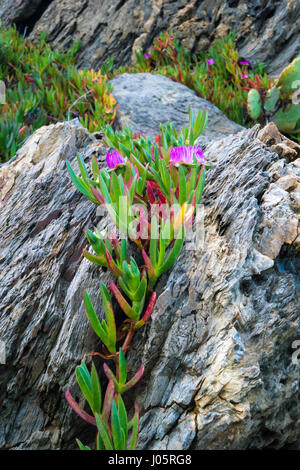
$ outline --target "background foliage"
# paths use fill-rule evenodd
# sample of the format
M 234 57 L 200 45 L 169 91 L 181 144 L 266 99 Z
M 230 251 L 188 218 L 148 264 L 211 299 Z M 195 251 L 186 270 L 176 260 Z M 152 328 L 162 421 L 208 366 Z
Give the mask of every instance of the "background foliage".
M 0 107 L 0 163 L 12 158 L 28 136 L 43 125 L 78 117 L 82 124 L 91 132 L 98 131 L 108 124 L 112 124 L 116 115 L 117 106 L 109 80 L 121 73 L 130 73 L 149 72 L 162 74 L 193 89 L 197 95 L 212 102 L 232 120 L 247 127 L 259 122 L 264 125 L 268 119 L 272 121 L 272 116 L 266 112 L 254 113 L 252 103 L 247 105 L 248 92 L 253 89 L 251 97 L 258 95 L 255 102 L 264 102 L 264 98 L 274 86 L 275 81 L 267 75 L 266 67 L 263 63 L 254 64 L 239 56 L 235 43 L 235 32 L 222 39 L 216 40 L 212 47 L 198 55 L 190 54 L 171 32 L 162 33 L 154 42 L 148 53 L 136 52 L 136 64 L 114 69 L 113 58 L 108 58 L 99 71 L 89 70 L 77 70 L 76 65 L 76 55 L 80 47 L 79 43 L 74 44 L 69 51 L 63 53 L 50 48 L 43 34 L 38 44 L 32 44 L 28 39 L 24 38 L 13 27 L 8 30 L 0 28 L 0 78 L 6 85 L 6 103 Z M 293 127 L 293 139 L 299 142 L 300 136 L 295 119 L 300 114 L 299 107 L 289 112 L 290 96 L 294 90 L 290 89 L 288 94 L 283 95 L 275 107 L 280 114 L 279 127 L 284 132 Z M 286 127 L 286 118 L 293 122 Z
M 77 42 L 69 51 L 62 53 L 47 46 L 45 35 L 36 46 L 28 40 L 19 35 L 14 27 L 8 30 L 0 29 L 0 79 L 6 84 L 6 103 L 0 107 L 0 163 L 9 160 L 22 145 L 26 137 L 42 126 L 76 117 L 92 132 L 101 129 L 103 125 L 113 122 L 116 111 L 116 103 L 111 93 L 112 88 L 101 71 L 97 73 L 88 70 L 78 71 L 75 65 L 77 51 L 80 46 Z

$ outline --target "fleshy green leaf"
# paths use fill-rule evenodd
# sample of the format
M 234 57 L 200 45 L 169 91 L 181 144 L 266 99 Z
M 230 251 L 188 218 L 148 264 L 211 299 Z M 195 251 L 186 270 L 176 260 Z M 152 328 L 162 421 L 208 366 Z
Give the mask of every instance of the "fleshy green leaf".
M 125 356 L 122 350 L 123 349 L 120 349 L 119 356 L 119 382 L 122 386 L 123 385 L 126 383 L 127 375 L 127 369 Z
M 102 401 L 101 392 L 101 387 L 98 375 L 95 368 L 94 363 L 92 365 L 91 378 L 92 398 L 93 406 L 92 410 L 94 414 L 96 413 L 100 414 L 101 412 Z
M 78 439 L 76 439 L 76 441 L 81 451 L 82 450 L 90 450 L 92 449 L 88 446 L 86 446 Z
M 112 435 L 115 449 L 118 450 L 124 450 L 126 445 L 125 440 L 125 434 L 121 427 L 117 407 L 114 400 L 113 399 L 112 408 L 112 420 L 111 418 L 112 426 Z
M 114 450 L 114 447 L 110 437 L 106 426 L 103 422 L 100 416 L 101 415 L 96 414 L 95 419 L 96 417 L 96 422 L 98 430 L 100 434 L 101 438 L 106 450 Z

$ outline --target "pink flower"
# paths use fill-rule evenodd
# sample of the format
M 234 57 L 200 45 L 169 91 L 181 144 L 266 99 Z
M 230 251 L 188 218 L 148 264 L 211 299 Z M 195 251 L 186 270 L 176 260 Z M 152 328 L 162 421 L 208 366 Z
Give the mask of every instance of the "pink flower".
M 151 54 L 147 53 L 143 55 L 145 56 L 144 57 L 147 59 L 151 56 L 149 55 Z
M 248 78 L 248 74 L 243 74 L 242 73 L 241 78 Z
M 120 153 L 118 151 L 114 151 L 112 152 L 108 152 L 106 157 L 106 161 L 109 168 L 112 169 L 117 168 L 117 167 L 125 164 L 124 160 Z
M 170 156 L 170 162 L 174 164 L 183 164 L 190 165 L 194 163 L 194 156 L 199 164 L 201 164 L 199 163 L 205 164 L 205 158 L 202 150 L 201 147 L 195 146 L 181 146 L 179 147 L 175 147 L 171 149 Z
M 242 65 L 250 65 L 250 62 L 248 61 L 240 61 L 239 64 Z
M 171 39 L 175 38 L 173 37 L 175 36 L 170 36 Z
M 208 66 L 214 64 L 215 62 L 216 61 L 212 58 L 208 60 L 207 63 Z

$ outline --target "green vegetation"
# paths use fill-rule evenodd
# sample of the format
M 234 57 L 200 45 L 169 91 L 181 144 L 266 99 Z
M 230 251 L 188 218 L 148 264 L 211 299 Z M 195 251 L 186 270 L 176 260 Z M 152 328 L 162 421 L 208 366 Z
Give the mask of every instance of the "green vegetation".
M 109 289 L 101 282 L 100 287 L 106 317 L 100 321 L 87 291 L 84 291 L 84 306 L 86 315 L 95 333 L 102 341 L 102 353 L 90 353 L 113 363 L 114 372 L 104 361 L 103 370 L 108 380 L 104 396 L 97 370 L 92 362 L 91 373 L 83 360 L 75 371 L 76 379 L 92 414 L 86 412 L 67 390 L 65 396 L 70 406 L 82 419 L 96 428 L 95 450 L 135 450 L 137 445 L 139 421 L 139 409 L 136 403 L 134 416 L 129 420 L 122 396 L 140 381 L 144 372 L 143 364 L 129 380 L 126 354 L 129 350 L 135 333 L 149 321 L 156 302 L 155 286 L 161 276 L 172 268 L 179 256 L 185 240 L 186 230 L 191 227 L 204 190 L 206 169 L 211 167 L 206 161 L 201 149 L 193 143 L 205 129 L 208 115 L 200 110 L 196 115 L 189 109 L 189 125 L 178 132 L 170 122 L 161 127 L 158 142 L 153 142 L 148 138 L 134 136 L 129 128 L 116 133 L 108 124 L 104 130 L 106 145 L 115 149 L 107 154 L 106 160 L 108 168 L 100 168 L 94 156 L 89 169 L 79 154 L 77 160 L 81 176 L 76 175 L 68 161 L 67 166 L 71 180 L 82 194 L 97 205 L 102 205 L 113 221 L 115 230 L 87 231 L 86 235 L 94 254 L 84 249 L 84 255 L 89 261 L 109 269 L 116 282 L 110 281 Z M 128 263 L 128 244 L 135 245 L 134 255 Z M 91 449 L 77 439 L 79 448 L 86 451 Z M 115 233 L 116 229 L 126 235 L 119 241 Z M 117 329 L 117 320 L 124 320 Z
M 15 28 L 5 30 L 0 28 L 0 78 L 6 85 L 6 103 L 0 107 L 0 163 L 9 160 L 22 145 L 26 137 L 42 126 L 78 116 L 83 125 L 93 132 L 101 129 L 104 124 L 113 123 L 116 111 L 116 103 L 111 93 L 112 89 L 105 76 L 101 71 L 97 73 L 88 70 L 78 71 L 75 65 L 76 55 L 80 44 L 75 44 L 68 52 L 62 53 L 52 50 L 43 36 L 37 45 L 33 45 L 30 41 L 19 35 Z
M 114 75 L 123 72 L 149 72 L 162 74 L 193 89 L 197 95 L 212 102 L 232 120 L 244 126 L 251 123 L 247 111 L 247 95 L 257 78 L 267 86 L 269 85 L 269 79 L 262 63 L 250 69 L 248 62 L 240 59 L 235 44 L 235 32 L 222 39 L 216 40 L 212 47 L 198 55 L 191 55 L 171 33 L 162 33 L 160 38 L 156 38 L 148 54 L 136 53 L 137 65 L 128 67 L 122 67 L 113 73 L 112 66 L 110 72 Z
M 272 83 L 272 87 L 266 89 L 259 83 L 248 93 L 248 109 L 250 116 L 254 119 L 260 118 L 264 121 L 271 119 L 275 122 L 280 131 L 292 135 L 300 136 L 300 106 L 299 93 L 295 90 L 300 84 L 300 58 L 296 58 L 289 66 L 284 69 L 277 80 Z
M 295 59 L 282 73 L 277 81 L 267 75 L 266 68 L 262 63 L 252 64 L 248 61 L 239 57 L 235 44 L 235 33 L 233 32 L 223 39 L 216 40 L 211 48 L 197 55 L 191 55 L 171 33 L 161 33 L 160 38 L 156 38 L 148 54 L 136 53 L 137 62 L 136 66 L 122 67 L 116 71 L 110 69 L 110 73 L 114 75 L 125 71 L 129 73 L 144 72 L 159 73 L 185 85 L 194 90 L 197 95 L 212 102 L 232 120 L 248 128 L 258 122 L 263 125 L 271 120 L 275 122 L 280 130 L 296 141 L 300 141 L 300 109 L 299 96 L 292 98 L 300 84 L 300 59 Z
M 263 124 L 273 119 L 281 131 L 289 135 L 295 140 L 300 140 L 299 125 L 300 105 L 291 99 L 295 91 L 291 78 L 296 82 L 300 79 L 299 58 L 282 73 L 278 82 L 269 77 L 263 64 L 251 64 L 246 60 L 240 58 L 235 45 L 234 32 L 223 39 L 216 40 L 212 47 L 196 56 L 189 53 L 171 32 L 163 33 L 157 38 L 147 54 L 138 52 L 136 64 L 114 69 L 112 57 L 103 63 L 99 71 L 77 69 L 75 63 L 80 44 L 74 44 L 69 51 L 62 53 L 51 49 L 44 34 L 38 44 L 33 45 L 30 41 L 19 35 L 14 27 L 7 30 L 0 28 L 0 79 L 6 84 L 6 103 L 0 107 L 0 163 L 9 160 L 22 145 L 26 137 L 43 125 L 78 117 L 83 125 L 92 132 L 100 130 L 104 125 L 113 123 L 117 108 L 109 80 L 121 73 L 131 73 L 148 72 L 162 74 L 193 89 L 197 95 L 212 102 L 232 120 L 244 126 L 250 127 L 258 122 Z M 289 72 L 291 66 L 294 73 Z

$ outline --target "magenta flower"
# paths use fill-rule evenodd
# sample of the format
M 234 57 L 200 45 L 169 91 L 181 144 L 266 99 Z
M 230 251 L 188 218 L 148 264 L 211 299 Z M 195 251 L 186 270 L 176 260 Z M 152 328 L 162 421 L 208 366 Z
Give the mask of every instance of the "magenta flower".
M 243 74 L 242 73 L 241 78 L 248 78 L 248 74 Z
M 208 60 L 207 63 L 208 66 L 214 64 L 215 62 L 216 61 L 212 58 Z
M 205 164 L 205 158 L 202 150 L 201 147 L 195 146 L 181 146 L 179 147 L 175 147 L 171 149 L 170 156 L 170 162 L 174 164 L 183 164 L 190 165 L 194 163 L 194 156 L 199 164 L 200 163 Z
M 170 36 L 171 39 L 175 38 L 173 37 L 175 36 Z
M 144 57 L 147 59 L 151 56 L 149 55 L 151 54 L 147 53 L 143 55 L 145 56 Z
M 250 65 L 250 62 L 248 61 L 240 61 L 239 64 L 242 65 Z
M 108 152 L 106 157 L 106 161 L 109 168 L 112 169 L 116 168 L 121 165 L 124 165 L 125 163 L 123 158 L 119 152 L 118 151 L 114 151 L 112 152 Z

